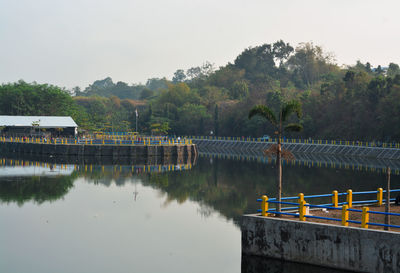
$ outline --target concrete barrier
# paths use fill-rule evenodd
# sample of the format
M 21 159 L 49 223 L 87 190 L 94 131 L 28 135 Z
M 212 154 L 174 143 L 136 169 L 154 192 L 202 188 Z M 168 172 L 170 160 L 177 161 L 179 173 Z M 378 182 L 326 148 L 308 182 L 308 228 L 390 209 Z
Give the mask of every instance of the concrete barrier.
M 280 218 L 264 217 L 253 215 L 245 215 L 242 219 L 242 252 L 246 255 L 254 255 L 291 261 L 359 272 L 383 273 L 400 272 L 400 237 L 399 233 L 323 224 L 288 220 Z

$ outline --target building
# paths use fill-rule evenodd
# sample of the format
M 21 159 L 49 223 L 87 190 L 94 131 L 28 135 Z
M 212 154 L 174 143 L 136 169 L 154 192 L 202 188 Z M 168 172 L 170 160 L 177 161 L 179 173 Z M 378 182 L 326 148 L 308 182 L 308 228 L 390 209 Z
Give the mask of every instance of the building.
M 38 136 L 57 137 L 75 137 L 77 134 L 77 130 L 78 126 L 72 118 L 68 116 L 0 116 L 0 127 L 1 135 L 8 136 L 33 136 L 40 137 Z

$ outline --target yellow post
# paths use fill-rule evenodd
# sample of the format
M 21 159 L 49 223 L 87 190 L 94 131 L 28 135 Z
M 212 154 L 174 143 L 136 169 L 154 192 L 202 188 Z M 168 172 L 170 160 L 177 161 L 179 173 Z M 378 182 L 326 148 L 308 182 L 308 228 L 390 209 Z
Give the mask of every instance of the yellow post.
M 348 205 L 343 205 L 342 208 L 342 226 L 348 226 L 348 222 L 347 222 L 349 218 Z
M 306 219 L 306 205 L 305 207 L 306 202 L 303 200 L 304 201 L 300 202 L 299 209 L 299 220 L 301 221 L 305 221 Z
M 92 138 L 90 141 L 90 145 L 92 145 Z
M 380 206 L 382 205 L 383 195 L 383 190 L 382 188 L 378 188 L 377 191 L 377 201 L 378 199 L 377 205 Z
M 362 210 L 362 222 L 361 227 L 364 228 L 368 228 L 369 216 L 369 208 L 367 207 L 363 207 Z
M 332 201 L 333 207 L 338 207 L 338 191 L 336 190 L 335 189 L 332 193 Z
M 347 202 L 350 209 L 352 206 L 352 191 L 350 188 L 347 192 Z
M 262 216 L 268 216 L 268 212 L 267 214 L 268 208 L 268 197 L 265 195 L 262 196 L 261 212 Z
M 298 195 L 298 199 L 299 205 L 303 200 L 304 202 L 304 194 L 303 193 L 299 193 Z

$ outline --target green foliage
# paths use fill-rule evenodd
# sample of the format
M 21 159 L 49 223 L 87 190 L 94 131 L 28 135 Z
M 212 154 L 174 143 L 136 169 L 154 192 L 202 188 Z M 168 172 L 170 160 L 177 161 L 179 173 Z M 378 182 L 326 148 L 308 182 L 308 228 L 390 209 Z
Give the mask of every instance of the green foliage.
M 19 82 L 0 85 L 0 115 L 13 115 L 52 116 L 70 116 L 79 123 L 87 117 L 84 111 L 74 103 L 72 98 L 67 91 L 58 87 L 46 84 L 28 83 L 21 80 Z
M 396 75 L 400 75 L 400 69 L 399 65 L 394 63 L 390 63 L 387 71 L 387 76 L 390 77 L 394 78 Z
M 240 100 L 245 98 L 248 97 L 249 93 L 248 86 L 246 82 L 242 80 L 243 81 L 235 81 L 229 93 L 230 93 L 230 98 L 234 99 L 238 99 Z
M 311 43 L 301 43 L 296 48 L 281 40 L 272 43 L 248 48 L 238 55 L 234 62 L 215 69 L 212 64 L 207 62 L 201 66 L 176 71 L 171 82 L 164 78 L 151 78 L 143 85 L 129 85 L 123 82 L 114 83 L 111 78 L 96 81 L 82 91 L 79 87 L 74 87 L 69 94 L 66 90 L 51 85 L 29 84 L 22 81 L 0 85 L 0 115 L 71 115 L 81 128 L 92 130 L 105 130 L 105 124 L 109 124 L 107 130 L 129 130 L 136 127 L 136 118 L 135 109 L 139 110 L 138 126 L 141 133 L 151 133 L 153 124 L 168 123 L 171 134 L 208 134 L 212 130 L 220 136 L 259 136 L 275 131 L 273 124 L 264 122 L 261 118 L 247 119 L 250 109 L 255 105 L 265 105 L 274 113 L 279 113 L 284 102 L 295 101 L 301 102 L 304 115 L 303 123 L 304 127 L 301 137 L 359 140 L 369 140 L 400 141 L 399 128 L 396 117 L 400 116 L 400 108 L 396 101 L 400 86 L 400 67 L 394 63 L 384 66 L 373 67 L 369 62 L 363 63 L 359 61 L 354 65 L 346 67 L 340 67 L 335 64 L 332 55 L 324 52 L 322 48 Z M 290 117 L 286 122 L 293 123 Z M 70 94 L 76 95 L 73 99 Z
M 250 110 L 250 111 L 248 116 L 250 120 L 252 117 L 257 115 L 265 119 L 275 126 L 278 126 L 278 120 L 275 115 L 271 109 L 264 105 L 257 105 Z
M 300 102 L 295 100 L 292 100 L 281 105 L 278 115 L 275 115 L 272 110 L 268 107 L 264 105 L 258 105 L 253 107 L 250 111 L 248 116 L 250 120 L 253 116 L 260 116 L 266 120 L 274 126 L 275 134 L 277 134 L 280 139 L 284 131 L 291 131 L 298 132 L 302 130 L 303 126 L 297 123 L 287 123 L 289 118 L 292 114 L 296 114 L 297 117 L 300 118 L 302 117 L 302 110 Z
M 74 91 L 76 96 L 87 96 L 85 97 L 96 96 L 107 97 L 116 96 L 122 99 L 139 99 L 142 91 L 146 88 L 146 86 L 140 85 L 134 85 L 130 86 L 125 83 L 120 81 L 115 84 L 110 77 L 105 78 L 107 79 L 102 80 L 98 80 L 94 82 L 94 83 L 90 85 L 82 92 L 75 88 L 74 87 Z
M 190 104 L 188 103 L 179 108 L 178 109 L 178 118 L 173 129 L 178 134 L 188 135 L 192 134 L 199 135 L 203 134 L 207 131 L 210 131 L 205 127 L 210 128 L 209 124 L 211 123 L 211 115 L 207 113 L 207 109 L 202 105 Z
M 155 123 L 151 124 L 150 128 L 152 133 L 152 135 L 167 135 L 169 130 L 171 129 L 168 122 L 164 122 L 160 123 Z

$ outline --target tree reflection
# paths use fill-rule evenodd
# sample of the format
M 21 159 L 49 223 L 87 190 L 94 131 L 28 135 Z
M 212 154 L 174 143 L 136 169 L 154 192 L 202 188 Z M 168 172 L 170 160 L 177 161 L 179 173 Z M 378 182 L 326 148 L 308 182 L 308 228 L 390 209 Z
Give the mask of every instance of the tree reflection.
M 255 201 L 264 194 L 271 196 L 276 196 L 275 177 L 275 165 L 251 161 L 201 157 L 195 166 L 186 167 L 182 166 L 122 166 L 76 165 L 71 175 L 46 177 L 46 176 L 21 177 L 9 179 L 0 178 L 0 202 L 16 202 L 20 205 L 27 201 L 33 201 L 40 204 L 46 201 L 52 201 L 62 197 L 73 187 L 73 181 L 81 176 L 86 182 L 108 186 L 113 185 L 122 186 L 128 183 L 140 183 L 158 190 L 166 196 L 166 206 L 171 202 L 183 203 L 190 200 L 200 204 L 199 214 L 203 217 L 209 217 L 213 212 L 217 212 L 239 225 L 241 216 L 248 213 L 256 213 L 261 204 Z M 320 168 L 308 166 L 298 166 L 286 165 L 285 170 L 285 187 L 284 196 L 294 196 L 301 192 L 307 195 L 312 194 L 331 193 L 334 189 L 343 192 L 350 188 L 355 191 L 374 190 L 385 184 L 385 174 L 341 169 Z M 397 185 L 400 179 L 398 175 L 392 175 L 393 185 Z
M 42 176 L 20 177 L 14 177 L 11 179 L 0 179 L 0 202 L 7 203 L 15 202 L 20 206 L 29 201 L 32 201 L 38 204 L 41 204 L 47 201 L 54 201 L 61 198 L 68 193 L 68 192 L 73 186 L 73 182 L 76 178 L 76 174 L 74 173 L 69 176 Z

